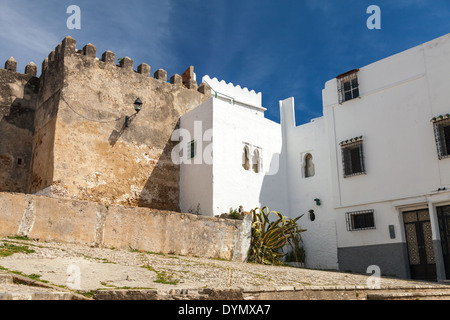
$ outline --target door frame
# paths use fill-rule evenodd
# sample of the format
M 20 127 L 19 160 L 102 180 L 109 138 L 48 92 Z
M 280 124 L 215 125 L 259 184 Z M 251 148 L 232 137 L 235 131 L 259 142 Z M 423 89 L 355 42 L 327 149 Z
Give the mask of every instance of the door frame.
M 440 253 L 439 261 L 440 259 L 440 265 L 438 266 L 441 270 L 440 271 L 440 277 L 439 281 L 443 281 L 450 280 L 450 273 L 448 276 L 446 273 L 445 263 L 442 248 L 442 241 L 440 231 L 440 226 L 438 212 L 438 208 L 450 206 L 450 202 L 449 201 L 446 201 L 442 202 L 437 202 L 432 204 L 433 206 L 433 210 L 436 216 L 436 227 L 438 231 L 437 239 L 439 243 L 437 250 L 438 249 Z
M 435 256 L 438 282 L 442 282 L 446 280 L 445 265 L 444 265 L 441 242 L 439 224 L 437 214 L 437 207 L 450 206 L 450 201 L 448 199 L 434 199 L 430 198 L 425 201 L 410 202 L 406 203 L 405 202 L 394 205 L 398 213 L 398 219 L 404 250 L 403 254 L 405 261 L 405 270 L 408 278 L 411 279 L 409 261 L 409 257 L 403 218 L 403 213 L 405 212 L 417 210 L 428 209 L 430 213 L 430 217 L 432 224 L 433 241 L 435 252 Z
M 406 259 L 407 269 L 409 273 L 409 278 L 413 279 L 413 274 L 411 262 L 409 253 L 408 238 L 407 240 L 406 225 L 409 224 L 415 224 L 416 232 L 421 231 L 420 236 L 418 233 L 418 239 L 422 239 L 424 234 L 422 228 L 423 224 L 419 220 L 416 222 L 405 222 L 404 217 L 405 213 L 424 211 L 426 211 L 428 215 L 428 220 L 424 220 L 430 223 L 431 233 L 432 248 L 432 252 L 434 260 L 434 264 L 422 264 L 423 266 L 427 266 L 432 269 L 435 268 L 435 270 L 432 274 L 432 279 L 426 279 L 426 281 L 439 281 L 439 274 L 438 263 L 442 260 L 437 257 L 436 246 L 434 240 L 436 236 L 435 219 L 431 216 L 433 216 L 434 210 L 430 210 L 430 206 L 419 205 L 413 206 L 407 208 L 403 208 L 400 212 L 402 227 L 402 233 L 404 238 L 405 244 L 405 253 Z M 419 252 L 420 259 L 422 262 L 424 251 Z M 424 280 L 422 279 L 416 279 L 419 280 Z

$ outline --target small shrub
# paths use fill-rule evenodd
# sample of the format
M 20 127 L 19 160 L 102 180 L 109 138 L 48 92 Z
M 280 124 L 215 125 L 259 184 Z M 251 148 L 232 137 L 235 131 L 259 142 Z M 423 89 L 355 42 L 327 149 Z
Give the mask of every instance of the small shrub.
M 27 254 L 34 253 L 35 251 L 31 249 L 28 248 L 28 246 L 18 246 L 11 244 L 5 243 L 0 246 L 0 257 L 7 257 L 14 254 L 15 253 L 22 253 Z
M 228 217 L 231 219 L 236 219 L 234 220 L 240 219 L 240 214 L 238 210 L 239 209 L 236 209 L 230 208 L 229 215 Z
M 8 239 L 15 240 L 23 240 L 30 241 L 31 239 L 26 236 L 17 235 L 15 236 L 8 236 Z

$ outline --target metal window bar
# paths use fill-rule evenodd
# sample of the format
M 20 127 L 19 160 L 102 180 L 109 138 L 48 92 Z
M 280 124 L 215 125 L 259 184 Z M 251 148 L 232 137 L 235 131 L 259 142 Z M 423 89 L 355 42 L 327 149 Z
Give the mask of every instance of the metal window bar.
M 359 141 L 357 142 L 350 143 L 341 146 L 342 152 L 342 158 L 343 166 L 344 178 L 346 178 L 358 175 L 366 174 L 364 157 L 363 146 L 363 141 Z M 356 167 L 352 162 L 352 150 L 358 149 L 360 165 L 359 171 Z
M 450 119 L 447 119 L 443 120 L 434 122 L 434 126 L 435 136 L 438 154 L 439 160 L 445 159 L 450 157 Z
M 450 126 L 447 126 L 443 128 L 444 134 L 445 139 L 444 139 L 446 147 L 446 151 L 447 157 L 450 153 Z
M 339 103 L 342 104 L 342 103 L 359 97 L 359 83 L 357 75 L 357 71 L 354 72 L 338 79 L 338 85 Z
M 361 172 L 360 172 L 361 174 L 366 173 L 365 166 L 364 155 L 363 148 L 363 144 L 364 143 L 360 142 L 359 147 L 360 162 L 361 168 Z
M 350 212 L 346 213 L 346 219 L 347 231 L 359 231 L 376 229 L 375 223 L 374 210 L 365 210 L 363 211 Z
M 347 148 L 342 148 L 342 152 L 343 166 L 344 177 L 347 177 L 352 175 L 352 170 L 351 159 L 350 150 Z

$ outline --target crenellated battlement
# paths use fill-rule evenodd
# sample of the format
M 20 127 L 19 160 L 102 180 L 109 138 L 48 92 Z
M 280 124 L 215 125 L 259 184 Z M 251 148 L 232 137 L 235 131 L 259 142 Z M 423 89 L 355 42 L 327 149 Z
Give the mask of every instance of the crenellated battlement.
M 253 90 L 249 90 L 248 88 L 242 88 L 240 85 L 234 86 L 234 84 L 225 82 L 224 80 L 220 81 L 216 78 L 211 78 L 207 75 L 203 77 L 202 81 L 210 86 L 212 90 L 216 96 L 224 96 L 222 97 L 233 99 L 234 102 L 244 104 L 257 109 L 261 109 L 265 110 L 262 106 L 262 93 L 257 93 Z
M 97 47 L 90 43 L 86 44 L 82 49 L 76 49 L 76 40 L 68 35 L 43 61 L 42 64 L 42 70 L 41 75 L 44 74 L 49 67 L 53 67 L 54 63 L 67 56 L 75 55 L 79 55 L 94 59 L 110 65 L 114 65 L 119 68 L 143 75 L 144 76 L 153 78 L 164 82 L 168 82 L 168 73 L 163 69 L 157 69 L 152 76 L 150 64 L 145 63 L 141 63 L 135 71 L 134 66 L 134 61 L 128 57 L 120 58 L 118 63 L 116 63 L 117 59 L 116 54 L 108 50 L 102 53 L 101 58 L 97 58 Z M 205 83 L 197 84 L 193 71 L 194 67 L 190 66 L 187 70 L 183 72 L 181 76 L 177 73 L 170 78 L 170 84 L 192 90 L 196 90 L 204 94 L 210 94 L 210 87 Z M 17 72 L 17 61 L 12 57 L 5 62 L 5 69 L 12 72 Z M 26 67 L 24 73 L 33 76 L 37 77 L 37 66 L 31 61 Z
M 12 57 L 11 57 L 5 62 L 5 66 L 4 69 L 8 71 L 17 73 L 17 61 Z M 23 74 L 29 75 L 35 77 L 37 76 L 37 67 L 35 63 L 34 62 L 30 62 L 25 68 L 25 70 Z
M 115 53 L 108 50 L 102 53 L 101 58 L 97 58 L 97 49 L 93 44 L 89 43 L 84 46 L 83 49 L 76 49 L 76 40 L 69 36 L 64 39 L 49 55 L 44 61 L 42 69 L 44 73 L 48 66 L 53 62 L 61 55 L 80 55 L 101 61 L 106 64 L 113 65 L 124 70 L 140 74 L 147 77 L 153 77 L 153 78 L 164 82 L 168 82 L 168 73 L 163 69 L 159 69 L 154 72 L 152 76 L 151 72 L 151 66 L 146 63 L 141 63 L 135 71 L 134 66 L 134 60 L 128 57 L 120 58 L 118 63 L 116 63 L 117 57 Z M 196 90 L 204 94 L 208 94 L 210 90 L 209 86 L 203 82 L 199 86 L 192 75 L 194 66 L 190 66 L 181 76 L 177 74 L 173 75 L 170 79 L 170 84 L 177 86 L 183 87 L 187 89 Z
M 105 51 L 98 56 L 96 45 L 87 42 L 80 50 L 74 38 L 67 37 L 43 60 L 41 72 L 37 77 L 37 66 L 31 62 L 25 69 L 26 75 L 17 73 L 17 61 L 12 57 L 5 62 L 5 70 L 0 70 L 0 133 L 4 138 L 0 144 L 0 165 L 2 169 L 0 180 L 0 190 L 29 193 L 38 193 L 46 196 L 169 210 L 179 210 L 179 167 L 171 161 L 171 151 L 174 145 L 171 139 L 173 132 L 179 125 L 179 117 L 211 98 L 211 88 L 206 84 L 197 84 L 193 66 L 189 66 L 184 72 L 169 77 L 165 69 L 153 71 L 149 63 L 136 64 L 131 57 L 118 58 L 113 51 Z M 138 97 L 143 104 L 138 112 L 135 105 Z

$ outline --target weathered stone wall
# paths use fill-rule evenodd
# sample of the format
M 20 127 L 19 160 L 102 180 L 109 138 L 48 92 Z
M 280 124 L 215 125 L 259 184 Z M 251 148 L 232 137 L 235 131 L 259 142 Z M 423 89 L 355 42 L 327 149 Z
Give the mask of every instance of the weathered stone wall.
M 0 191 L 23 192 L 28 192 L 29 176 L 31 161 L 32 142 L 34 130 L 34 119 L 38 86 L 34 65 L 30 64 L 27 67 L 26 74 L 16 73 L 17 64 L 12 57 L 5 63 L 5 69 L 0 69 Z
M 36 68 L 27 67 L 29 75 L 20 75 L 9 70 L 0 70 L 0 129 L 3 134 L 0 147 L 0 191 L 29 193 L 69 199 L 96 201 L 107 205 L 116 204 L 179 211 L 179 167 L 171 161 L 171 151 L 176 142 L 170 141 L 173 130 L 177 127 L 180 116 L 210 98 L 208 87 L 203 84 L 199 86 L 193 79 L 193 67 L 189 67 L 181 76 L 176 74 L 167 82 L 167 74 L 163 69 L 157 70 L 151 77 L 151 67 L 144 63 L 135 68 L 133 60 L 127 57 L 117 64 L 115 54 L 107 51 L 98 59 L 95 46 L 89 44 L 80 50 L 76 50 L 76 40 L 67 36 L 42 63 L 42 73 L 39 79 L 31 76 L 32 71 L 36 76 Z M 129 127 L 125 127 L 125 118 L 135 113 L 133 102 L 139 97 L 143 102 L 142 111 L 132 117 Z M 21 112 L 12 121 L 6 118 L 15 111 L 18 104 Z M 22 155 L 24 165 L 18 171 L 17 164 L 18 153 Z
M 34 122 L 35 132 L 33 139 L 33 146 L 31 176 L 29 190 L 30 193 L 42 193 L 50 196 L 53 183 L 54 167 L 54 148 L 56 128 L 56 123 L 61 97 L 61 91 L 63 87 L 64 79 L 64 65 L 65 57 L 70 55 L 70 53 L 75 51 L 75 42 L 72 38 L 67 38 L 52 51 L 42 64 L 42 73 L 39 79 L 40 85 Z
M 55 129 L 54 166 L 52 194 L 60 197 L 101 202 L 108 204 L 119 204 L 168 210 L 178 210 L 179 168 L 173 164 L 170 155 L 173 145 L 169 138 L 176 127 L 180 115 L 201 104 L 206 96 L 198 91 L 167 83 L 165 74 L 161 79 L 150 78 L 150 69 L 140 66 L 141 73 L 134 71 L 132 59 L 125 58 L 120 67 L 115 64 L 115 58 L 100 60 L 95 57 L 95 47 L 90 45 L 81 52 L 64 57 L 64 81 Z M 139 97 L 143 102 L 142 111 L 133 118 L 129 127 L 125 127 L 125 117 L 135 113 L 133 102 Z
M 244 220 L 230 220 L 164 211 L 159 211 L 147 208 L 132 208 L 121 206 L 113 206 L 107 207 L 95 202 L 60 199 L 22 194 L 0 193 L 0 237 L 20 235 L 43 241 L 56 241 L 126 249 L 130 248 L 140 250 L 210 258 L 219 258 L 237 261 L 245 261 L 250 243 L 251 229 L 251 215 L 246 216 Z
M 51 196 L 100 202 L 106 204 L 116 204 L 179 211 L 179 168 L 172 161 L 170 156 L 174 143 L 169 140 L 181 115 L 200 104 L 210 96 L 199 92 L 194 84 L 190 90 L 180 82 L 176 76 L 172 78 L 173 84 L 167 82 L 167 73 L 161 69 L 155 72 L 154 77 L 150 77 L 150 66 L 142 63 L 135 72 L 132 59 L 124 58 L 118 66 L 113 52 L 105 52 L 100 60 L 96 56 L 96 48 L 89 43 L 81 50 L 75 51 L 75 40 L 67 37 L 49 62 L 49 70 L 53 59 L 57 66 L 62 60 L 64 73 L 61 88 L 57 93 L 59 97 L 55 126 Z M 144 102 L 141 112 L 132 118 L 129 127 L 125 127 L 125 117 L 135 113 L 133 104 L 138 97 Z M 41 187 L 48 187 L 45 183 Z M 54 87 L 58 89 L 58 83 Z

